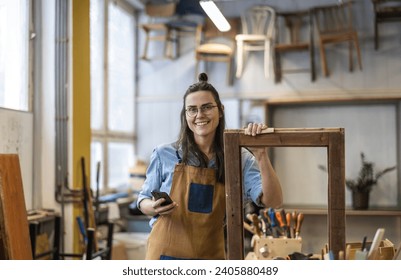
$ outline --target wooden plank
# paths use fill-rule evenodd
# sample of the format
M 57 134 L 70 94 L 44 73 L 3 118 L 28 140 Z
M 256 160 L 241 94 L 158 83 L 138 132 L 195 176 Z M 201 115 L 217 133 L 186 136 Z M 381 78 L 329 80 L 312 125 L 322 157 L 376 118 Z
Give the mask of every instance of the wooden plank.
M 338 252 L 341 251 L 345 252 L 346 241 L 345 240 L 345 158 L 344 135 L 344 129 L 338 133 L 334 133 L 330 134 L 330 142 L 328 148 L 328 204 L 328 219 L 329 249 L 333 251 L 336 259 L 338 259 Z
M 0 252 L 0 256 L 5 259 L 12 260 L 32 260 L 32 255 L 28 222 L 21 173 L 18 155 L 14 154 L 1 154 L 0 157 Z
M 243 134 L 243 130 L 225 130 L 224 136 L 226 195 L 227 227 L 228 242 L 227 246 L 228 250 L 228 259 L 244 259 L 243 246 L 243 232 L 242 179 L 240 151 L 242 147 L 326 147 L 328 156 L 328 182 L 328 236 L 330 249 L 337 257 L 340 250 L 345 251 L 345 167 L 344 128 L 275 128 L 273 133 L 260 134 L 254 137 Z
M 225 170 L 226 198 L 227 231 L 227 241 L 228 247 L 227 255 L 228 259 L 244 259 L 244 241 L 243 220 L 244 222 L 243 213 L 243 199 L 241 181 L 242 176 L 241 163 L 241 153 L 239 148 L 239 141 L 238 134 L 226 134 L 225 132 L 224 137 Z M 230 142 L 230 145 L 226 144 Z

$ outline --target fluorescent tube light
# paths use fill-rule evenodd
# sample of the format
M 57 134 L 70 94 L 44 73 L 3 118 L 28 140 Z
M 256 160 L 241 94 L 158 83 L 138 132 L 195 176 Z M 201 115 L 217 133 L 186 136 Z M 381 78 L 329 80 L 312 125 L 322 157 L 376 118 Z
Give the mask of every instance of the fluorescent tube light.
M 230 24 L 228 22 L 224 16 L 214 2 L 210 0 L 201 0 L 200 3 L 201 6 L 205 12 L 215 25 L 221 32 L 225 32 L 230 30 L 231 28 Z

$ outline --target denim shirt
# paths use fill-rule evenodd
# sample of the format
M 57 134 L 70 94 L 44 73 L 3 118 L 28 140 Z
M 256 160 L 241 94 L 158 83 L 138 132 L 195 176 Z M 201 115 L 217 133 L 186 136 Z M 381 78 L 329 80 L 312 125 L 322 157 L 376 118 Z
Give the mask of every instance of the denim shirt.
M 177 153 L 177 149 L 174 143 L 158 145 L 153 151 L 151 156 L 149 165 L 146 174 L 146 178 L 138 197 L 137 202 L 138 209 L 141 201 L 146 198 L 152 198 L 151 192 L 155 190 L 162 191 L 169 193 L 171 189 L 175 165 L 180 162 Z M 247 150 L 247 149 L 243 148 L 241 149 L 244 192 L 243 196 L 245 201 L 251 200 L 261 207 L 262 205 L 260 199 L 262 192 L 261 176 L 258 165 L 253 155 Z M 189 165 L 198 166 L 199 164 L 198 160 L 194 157 L 189 159 Z M 208 166 L 210 168 L 216 168 L 214 160 L 210 160 Z M 154 216 L 149 223 L 152 226 L 156 219 Z M 178 154 L 181 159 L 182 153 L 181 149 L 178 149 Z

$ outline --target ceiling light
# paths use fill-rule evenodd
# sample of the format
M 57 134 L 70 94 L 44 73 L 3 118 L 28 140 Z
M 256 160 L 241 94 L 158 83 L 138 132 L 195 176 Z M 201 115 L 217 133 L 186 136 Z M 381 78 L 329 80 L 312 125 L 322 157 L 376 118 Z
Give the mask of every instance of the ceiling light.
M 205 12 L 215 25 L 221 32 L 225 32 L 230 30 L 231 28 L 230 24 L 228 22 L 224 16 L 214 2 L 215 1 L 207 0 L 201 0 L 200 3 L 201 6 Z

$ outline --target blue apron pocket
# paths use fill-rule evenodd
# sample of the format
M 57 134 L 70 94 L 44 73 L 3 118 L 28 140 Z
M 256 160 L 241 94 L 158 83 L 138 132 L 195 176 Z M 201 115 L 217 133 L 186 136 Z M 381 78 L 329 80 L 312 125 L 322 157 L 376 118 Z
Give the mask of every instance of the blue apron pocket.
M 213 209 L 213 202 L 214 186 L 212 185 L 202 185 L 204 184 L 191 183 L 190 185 L 188 203 L 188 210 L 192 212 L 203 213 L 211 213 Z

